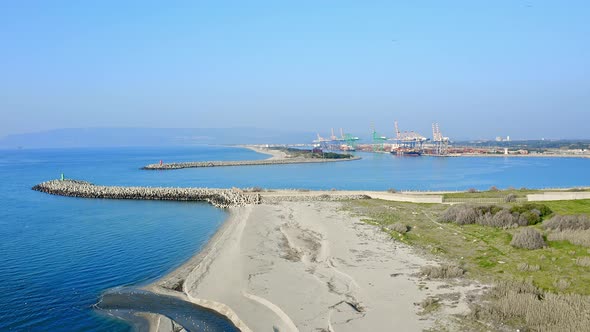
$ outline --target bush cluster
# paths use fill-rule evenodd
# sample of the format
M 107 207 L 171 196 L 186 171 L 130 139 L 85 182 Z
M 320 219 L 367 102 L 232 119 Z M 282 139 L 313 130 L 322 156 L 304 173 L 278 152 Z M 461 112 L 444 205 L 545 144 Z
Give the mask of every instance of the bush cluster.
M 564 231 L 565 230 L 586 230 L 590 229 L 590 219 L 585 215 L 567 215 L 565 216 L 561 215 L 557 215 L 543 222 L 543 227 L 548 230 Z
M 395 231 L 401 234 L 404 234 L 408 232 L 409 228 L 407 225 L 400 223 L 395 223 L 391 225 L 390 224 L 389 228 L 394 231 Z
M 531 250 L 543 248 L 546 244 L 541 233 L 536 230 L 532 228 L 524 228 L 514 235 L 510 244 L 512 247 L 527 249 Z
M 521 214 L 525 212 L 533 212 L 537 214 L 541 217 L 544 217 L 550 215 L 553 211 L 547 206 L 543 204 L 537 203 L 523 203 L 525 204 L 516 205 L 512 207 L 511 206 L 510 212 L 516 212 Z
M 506 228 L 531 225 L 539 223 L 545 215 L 550 214 L 552 210 L 541 204 L 526 204 L 515 206 L 509 209 L 494 205 L 482 206 L 456 205 L 452 206 L 445 211 L 439 219 L 442 222 L 452 222 L 460 225 L 471 224 L 478 224 L 491 227 Z

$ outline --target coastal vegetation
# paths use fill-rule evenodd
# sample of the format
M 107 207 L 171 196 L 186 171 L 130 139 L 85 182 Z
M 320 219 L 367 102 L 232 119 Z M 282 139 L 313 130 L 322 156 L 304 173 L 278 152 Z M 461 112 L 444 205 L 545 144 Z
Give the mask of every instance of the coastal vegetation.
M 311 150 L 307 149 L 301 149 L 281 147 L 273 147 L 269 149 L 280 151 L 285 153 L 290 158 L 301 158 L 324 159 L 350 159 L 354 157 L 353 155 L 333 152 L 325 152 L 321 150 L 317 150 L 315 149 Z
M 392 239 L 408 244 L 429 256 L 434 256 L 446 263 L 438 267 L 423 267 L 421 274 L 430 277 L 445 275 L 444 271 L 464 271 L 455 275 L 494 286 L 471 302 L 471 314 L 460 317 L 458 324 L 469 330 L 487 330 L 491 327 L 504 326 L 533 331 L 582 330 L 590 324 L 589 318 L 581 313 L 590 311 L 590 221 L 588 217 L 580 214 L 590 212 L 590 200 L 545 202 L 541 203 L 504 203 L 491 205 L 471 204 L 454 205 L 405 203 L 376 200 L 348 201 L 346 209 L 362 217 L 365 222 L 375 225 L 391 235 Z M 393 225 L 401 223 L 408 226 L 406 233 L 396 232 Z

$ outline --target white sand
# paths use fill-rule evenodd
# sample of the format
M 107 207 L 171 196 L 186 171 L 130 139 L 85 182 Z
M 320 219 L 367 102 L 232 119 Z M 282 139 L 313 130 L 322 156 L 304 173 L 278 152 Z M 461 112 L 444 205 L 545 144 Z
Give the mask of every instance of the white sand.
M 265 204 L 232 209 L 232 217 L 215 236 L 202 254 L 164 279 L 164 283 L 188 276 L 183 288 L 187 299 L 225 313 L 244 331 L 272 331 L 274 327 L 282 331 L 420 331 L 433 325 L 433 319 L 418 315 L 420 308 L 414 304 L 432 295 L 453 294 L 462 299 L 452 304 L 456 308 L 443 311 L 442 315 L 466 311 L 461 302 L 465 294 L 472 286 L 445 285 L 441 282 L 425 281 L 413 276 L 423 264 L 437 264 L 415 254 L 411 248 L 393 241 L 376 227 L 361 222 L 347 213 L 339 210 L 341 204 L 326 202 L 283 202 L 276 205 Z
M 252 145 L 246 145 L 241 147 L 247 148 L 254 151 L 258 153 L 269 155 L 271 156 L 268 160 L 286 159 L 287 158 L 287 154 L 285 152 L 277 150 L 267 148 L 262 146 Z

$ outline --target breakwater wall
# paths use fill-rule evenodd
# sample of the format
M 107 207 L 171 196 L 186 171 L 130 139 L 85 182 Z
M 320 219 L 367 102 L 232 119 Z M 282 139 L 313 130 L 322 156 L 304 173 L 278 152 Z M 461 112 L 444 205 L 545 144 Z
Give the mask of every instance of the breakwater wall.
M 295 164 L 312 163 L 320 163 L 335 162 L 359 160 L 361 157 L 350 157 L 352 158 L 334 159 L 319 159 L 303 158 L 281 159 L 248 160 L 240 161 L 211 161 L 189 162 L 168 163 L 156 164 L 151 164 L 141 168 L 145 170 L 168 170 L 188 168 L 215 167 L 238 166 L 269 165 Z
M 590 199 L 590 192 L 544 192 L 540 194 L 531 194 L 527 195 L 528 201 L 550 201 L 569 200 L 573 200 Z
M 225 208 L 255 204 L 261 204 L 261 198 L 259 193 L 245 193 L 239 190 L 230 189 L 184 188 L 145 187 L 98 186 L 88 182 L 76 180 L 52 180 L 36 185 L 31 189 L 50 194 L 73 197 L 115 199 L 156 200 L 191 201 L 205 201 L 219 208 Z

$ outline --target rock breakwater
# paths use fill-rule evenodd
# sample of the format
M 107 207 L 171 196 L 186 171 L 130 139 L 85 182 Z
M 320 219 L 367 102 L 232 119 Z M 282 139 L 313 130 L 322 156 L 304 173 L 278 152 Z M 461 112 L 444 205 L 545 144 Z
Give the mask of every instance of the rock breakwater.
M 215 167 L 238 166 L 269 165 L 293 164 L 312 163 L 322 163 L 331 162 L 350 161 L 362 159 L 359 157 L 350 157 L 352 158 L 332 159 L 313 159 L 309 158 L 275 159 L 254 160 L 234 161 L 211 161 L 189 162 L 168 163 L 156 164 L 150 164 L 141 168 L 145 170 L 168 170 L 188 168 Z
M 219 208 L 226 208 L 261 203 L 261 196 L 257 193 L 246 193 L 240 190 L 232 189 L 186 188 L 144 187 L 99 186 L 88 182 L 76 180 L 51 180 L 37 185 L 32 188 L 33 190 L 56 195 L 87 198 L 122 199 L 149 200 L 199 201 L 205 201 Z

